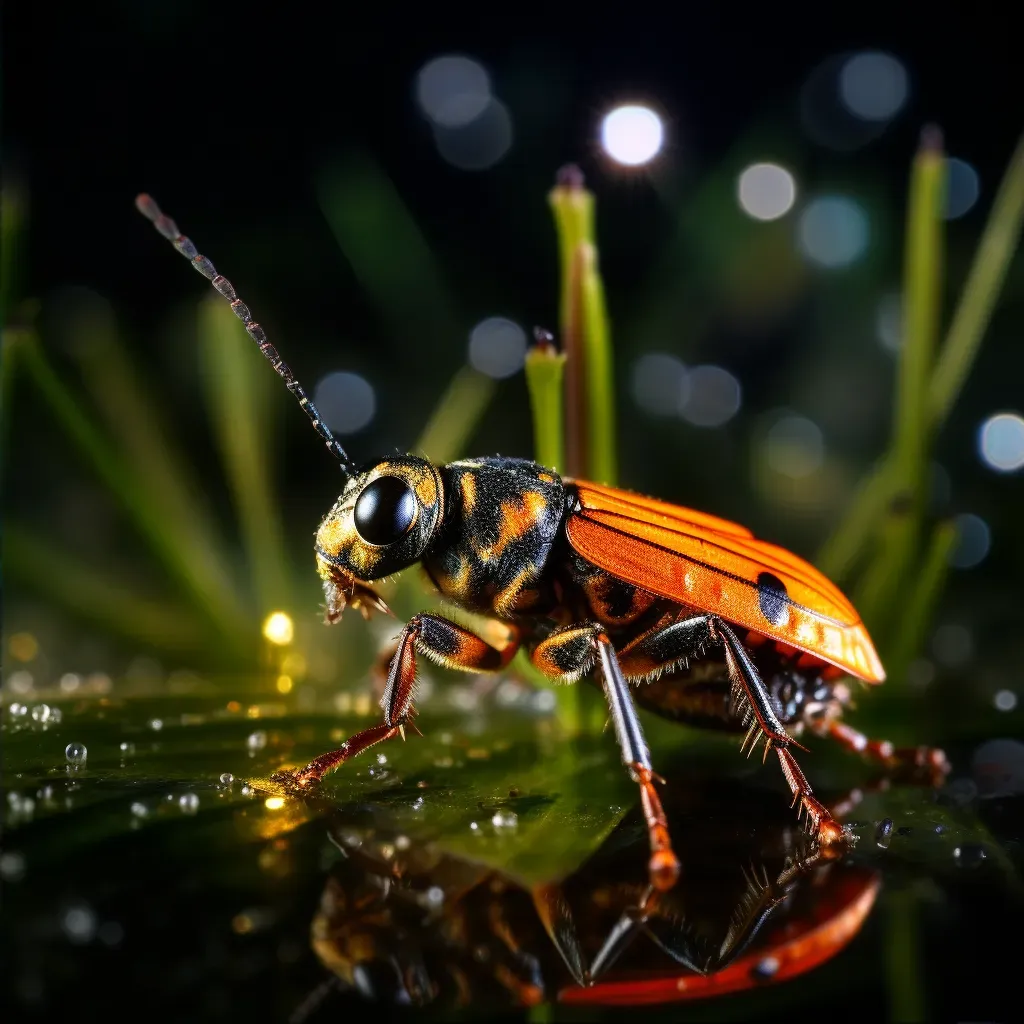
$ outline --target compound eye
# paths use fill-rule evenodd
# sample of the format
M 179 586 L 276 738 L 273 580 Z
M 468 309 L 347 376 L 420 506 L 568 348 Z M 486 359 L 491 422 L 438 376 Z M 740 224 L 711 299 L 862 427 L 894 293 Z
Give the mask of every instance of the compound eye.
M 357 532 L 364 541 L 375 546 L 386 546 L 399 540 L 410 530 L 416 516 L 417 502 L 412 490 L 401 478 L 384 476 L 374 480 L 363 489 L 355 504 L 354 519 Z

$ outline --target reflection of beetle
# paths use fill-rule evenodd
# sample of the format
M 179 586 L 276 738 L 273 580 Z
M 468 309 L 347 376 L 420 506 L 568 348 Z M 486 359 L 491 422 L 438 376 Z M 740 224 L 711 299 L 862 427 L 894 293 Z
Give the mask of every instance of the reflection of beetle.
M 573 682 L 596 671 L 605 692 L 625 766 L 639 785 L 651 847 L 650 879 L 659 890 L 672 887 L 679 870 L 658 793 L 651 759 L 632 697 L 631 681 L 641 704 L 676 720 L 746 731 L 743 748 L 774 750 L 798 808 L 825 852 L 843 849 L 844 832 L 816 797 L 792 753 L 805 726 L 893 766 L 905 765 L 941 776 L 946 766 L 941 752 L 923 748 L 896 752 L 888 742 L 872 742 L 840 721 L 850 690 L 836 680 L 848 673 L 872 684 L 884 680 L 884 671 L 860 617 L 838 589 L 810 565 L 781 548 L 756 540 L 747 529 L 707 514 L 591 483 L 566 479 L 527 460 L 496 457 L 467 460 L 439 466 L 414 456 L 391 457 L 357 470 L 232 286 L 146 195 L 138 197 L 137 207 L 222 294 L 309 417 L 346 475 L 343 491 L 316 534 L 316 559 L 325 587 L 327 622 L 337 621 L 348 604 L 366 613 L 389 609 L 368 585 L 419 562 L 445 599 L 506 625 L 506 640 L 497 647 L 444 617 L 426 613 L 413 616 L 398 638 L 382 700 L 384 723 L 362 731 L 284 780 L 306 786 L 374 744 L 401 734 L 413 721 L 417 652 L 446 667 L 476 672 L 501 670 L 523 645 L 537 668 L 554 681 Z
M 665 807 L 680 836 L 679 853 L 686 872 L 669 893 L 651 887 L 636 848 L 645 843 L 645 825 L 639 812 L 624 820 L 593 856 L 561 885 L 530 889 L 481 866 L 413 845 L 397 852 L 391 836 L 377 828 L 353 826 L 340 808 L 331 829 L 335 841 L 347 855 L 333 867 L 310 932 L 314 952 L 343 985 L 376 1000 L 434 1006 L 521 1006 L 546 1001 L 599 1004 L 667 1002 L 735 992 L 785 980 L 811 969 L 840 951 L 859 929 L 878 893 L 879 877 L 869 869 L 822 857 L 817 844 L 791 829 L 785 805 L 775 796 L 720 780 L 673 788 Z

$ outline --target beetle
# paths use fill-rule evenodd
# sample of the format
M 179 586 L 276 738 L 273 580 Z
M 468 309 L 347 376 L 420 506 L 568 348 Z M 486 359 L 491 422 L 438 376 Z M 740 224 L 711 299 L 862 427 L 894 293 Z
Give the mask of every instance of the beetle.
M 426 612 L 413 616 L 398 636 L 381 701 L 384 722 L 366 729 L 282 779 L 297 787 L 309 786 L 365 750 L 414 728 L 417 655 L 446 667 L 475 673 L 503 670 L 521 646 L 544 676 L 564 684 L 595 676 L 604 692 L 625 768 L 638 785 L 650 842 L 649 873 L 656 889 L 672 888 L 679 871 L 636 704 L 678 721 L 744 732 L 741 748 L 749 753 L 763 740 L 765 760 L 773 750 L 801 815 L 823 849 L 841 856 L 850 838 L 815 795 L 793 753 L 801 733 L 810 730 L 884 763 L 941 777 L 948 768 L 943 752 L 922 747 L 898 751 L 888 741 L 872 741 L 841 721 L 852 692 L 842 677 L 878 684 L 886 677 L 870 636 L 852 605 L 820 571 L 783 548 L 758 540 L 746 528 L 714 516 L 603 485 L 561 476 L 529 460 L 497 456 L 462 460 L 439 466 L 415 455 L 392 455 L 358 467 L 331 432 L 305 391 L 232 285 L 145 193 L 136 198 L 137 208 L 222 295 L 300 405 L 342 470 L 342 492 L 315 532 L 315 559 L 325 592 L 325 621 L 337 622 L 349 605 L 365 615 L 391 612 L 370 585 L 419 563 L 444 600 L 505 624 L 507 639 L 495 645 L 442 615 Z

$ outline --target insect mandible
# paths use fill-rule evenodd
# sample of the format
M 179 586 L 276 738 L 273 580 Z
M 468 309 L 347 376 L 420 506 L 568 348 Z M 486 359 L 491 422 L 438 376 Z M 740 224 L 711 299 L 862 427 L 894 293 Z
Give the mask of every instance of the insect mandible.
M 337 622 L 348 605 L 368 614 L 391 612 L 370 584 L 419 563 L 442 596 L 456 605 L 502 622 L 508 639 L 498 647 L 437 613 L 415 614 L 398 636 L 381 703 L 383 719 L 283 779 L 306 787 L 370 747 L 414 728 L 417 654 L 447 668 L 490 673 L 504 669 L 521 646 L 545 677 L 568 684 L 593 676 L 604 691 L 623 763 L 639 789 L 650 842 L 649 878 L 658 889 L 672 888 L 679 872 L 636 704 L 677 721 L 746 733 L 740 749 L 750 753 L 763 739 L 765 760 L 772 750 L 808 828 L 826 852 L 844 853 L 849 836 L 818 799 L 794 756 L 798 736 L 810 730 L 886 765 L 938 780 L 948 768 L 943 752 L 923 747 L 896 750 L 890 742 L 870 740 L 841 720 L 851 695 L 847 675 L 871 684 L 884 681 L 883 667 L 859 615 L 838 588 L 808 563 L 780 547 L 760 541 L 742 526 L 699 512 L 606 486 L 564 477 L 529 460 L 501 457 L 469 459 L 438 466 L 413 455 L 386 457 L 358 468 L 326 425 L 309 397 L 231 285 L 147 194 L 138 196 L 136 206 L 226 300 L 311 421 L 345 476 L 341 495 L 316 530 L 315 555 L 326 598 L 326 622 Z

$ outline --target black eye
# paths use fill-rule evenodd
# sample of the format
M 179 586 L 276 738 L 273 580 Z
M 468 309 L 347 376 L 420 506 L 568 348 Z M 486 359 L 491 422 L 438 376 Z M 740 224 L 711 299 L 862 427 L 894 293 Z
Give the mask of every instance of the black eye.
M 384 476 L 376 479 L 365 487 L 356 501 L 354 515 L 356 529 L 362 539 L 371 544 L 378 546 L 388 545 L 402 538 L 412 526 L 417 510 L 416 499 L 410 487 L 398 477 Z

